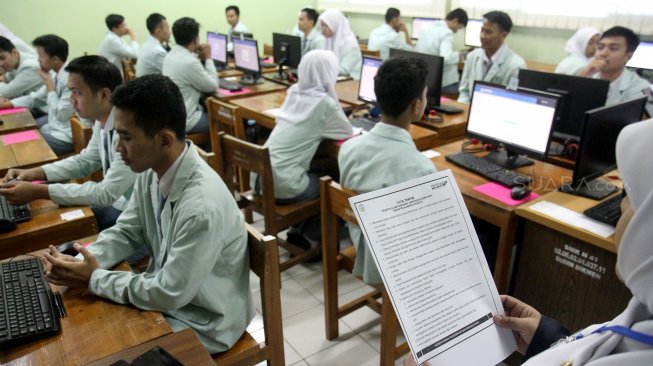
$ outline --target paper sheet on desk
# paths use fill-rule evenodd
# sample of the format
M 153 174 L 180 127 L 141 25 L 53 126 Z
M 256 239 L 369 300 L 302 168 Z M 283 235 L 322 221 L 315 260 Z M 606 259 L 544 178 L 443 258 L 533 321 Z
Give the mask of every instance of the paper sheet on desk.
M 39 139 L 39 137 L 35 130 L 29 130 L 25 131 L 19 132 L 3 135 L 2 138 L 4 145 L 9 145 Z
M 281 109 L 282 108 L 273 108 L 271 109 L 265 110 L 264 113 L 267 113 L 273 115 L 275 117 L 277 117 Z
M 4 109 L 0 110 L 0 115 L 4 115 L 13 114 L 25 111 L 29 110 L 28 109 L 23 107 L 15 107 L 17 108 L 12 108 Z
M 419 364 L 431 359 L 431 364 L 496 365 L 517 349 L 512 332 L 496 326 L 492 320 L 492 314 L 503 313 L 503 307 L 468 212 L 451 171 L 447 170 L 390 187 L 353 197 L 349 200 L 384 282 L 413 355 Z
M 570 225 L 584 229 L 602 237 L 606 238 L 614 234 L 615 228 L 592 219 L 582 214 L 553 203 L 548 201 L 541 201 L 529 207 L 533 210 L 554 218 Z

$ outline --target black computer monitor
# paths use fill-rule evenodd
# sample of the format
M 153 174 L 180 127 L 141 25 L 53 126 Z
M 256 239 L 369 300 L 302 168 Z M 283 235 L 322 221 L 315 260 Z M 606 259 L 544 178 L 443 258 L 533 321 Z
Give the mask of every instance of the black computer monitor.
M 376 104 L 376 98 L 374 88 L 374 78 L 383 61 L 381 59 L 365 56 L 363 56 L 360 81 L 359 80 L 358 99 L 368 103 Z
M 227 35 L 208 31 L 207 34 L 207 42 L 211 49 L 211 57 L 216 65 L 217 66 L 225 66 L 227 63 Z
M 415 40 L 419 39 L 419 36 L 422 30 L 427 28 L 433 25 L 439 19 L 433 18 L 427 18 L 417 17 L 412 19 L 411 32 L 411 39 Z
M 426 78 L 426 84 L 428 88 L 427 95 L 427 107 L 435 107 L 440 106 L 441 99 L 442 79 L 444 61 L 443 57 L 416 52 L 390 48 L 390 57 L 397 56 L 412 57 L 424 60 L 427 64 L 428 74 Z
M 244 85 L 250 85 L 258 83 L 261 71 L 258 53 L 257 41 L 250 39 L 241 39 L 233 38 L 234 57 L 235 65 L 237 69 L 245 72 L 245 77 L 241 78 L 240 83 Z
M 253 33 L 247 32 L 232 31 L 231 36 L 232 40 L 235 39 L 254 39 Z
M 301 60 L 301 37 L 277 33 L 273 33 L 273 52 L 274 62 L 279 66 L 278 78 L 283 78 L 285 75 L 282 70 L 284 66 L 294 69 L 298 67 Z
M 549 73 L 532 70 L 520 69 L 519 74 L 519 87 L 549 92 L 561 96 L 558 118 L 554 127 L 554 138 L 562 140 L 578 140 L 581 132 L 585 112 L 605 105 L 610 81 L 568 75 Z
M 469 19 L 467 24 L 465 28 L 465 45 L 469 47 L 481 47 L 480 36 L 483 20 L 479 19 Z
M 579 147 L 571 183 L 563 185 L 560 189 L 561 191 L 600 200 L 618 189 L 607 182 L 595 179 L 616 168 L 616 162 L 615 149 L 617 138 L 622 129 L 632 123 L 640 121 L 647 101 L 646 96 L 635 99 L 618 104 L 599 108 L 588 111 L 585 114 Z
M 558 106 L 559 96 L 549 93 L 527 90 L 509 90 L 504 86 L 480 81 L 476 81 L 473 88 L 467 125 L 466 136 L 478 139 L 485 143 L 493 144 L 504 148 L 491 153 L 486 158 L 509 169 L 513 169 L 522 166 L 533 164 L 533 161 L 518 156 L 524 154 L 541 160 L 546 157 L 552 129 Z
M 639 44 L 632 57 L 625 66 L 632 68 L 653 70 L 653 42 L 644 42 L 644 41 Z

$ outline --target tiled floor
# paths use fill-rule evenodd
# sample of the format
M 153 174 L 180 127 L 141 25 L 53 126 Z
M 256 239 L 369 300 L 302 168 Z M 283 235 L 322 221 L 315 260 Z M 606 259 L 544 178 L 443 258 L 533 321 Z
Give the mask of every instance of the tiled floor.
M 322 263 L 315 263 L 298 265 L 282 273 L 282 288 L 281 293 L 286 365 L 306 366 L 329 365 L 345 366 L 349 365 L 372 366 L 379 365 L 380 316 L 367 308 L 358 310 L 341 319 L 339 327 L 340 337 L 333 341 L 328 341 L 325 335 L 323 298 Z M 342 270 L 339 274 L 339 298 L 342 303 L 371 290 L 369 286 Z M 255 275 L 251 273 L 250 282 L 257 308 L 257 316 L 247 329 L 261 342 L 264 338 L 262 324 L 258 279 Z M 256 216 L 254 225 L 258 230 L 263 230 L 261 216 Z M 400 359 L 395 365 L 401 365 Z

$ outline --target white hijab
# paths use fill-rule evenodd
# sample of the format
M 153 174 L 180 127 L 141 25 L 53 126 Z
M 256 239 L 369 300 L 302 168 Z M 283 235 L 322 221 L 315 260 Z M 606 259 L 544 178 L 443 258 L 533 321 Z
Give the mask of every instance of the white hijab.
M 628 225 L 619 246 L 617 258 L 617 266 L 626 285 L 634 294 L 625 311 L 606 324 L 613 325 L 621 325 L 642 333 L 653 335 L 653 154 L 651 150 L 650 140 L 653 135 L 653 118 L 627 127 L 619 135 L 616 148 L 617 164 L 635 213 Z M 574 365 L 590 365 L 594 366 L 613 365 L 653 365 L 653 347 L 610 331 L 593 334 L 581 339 L 552 348 L 530 359 L 527 365 L 559 365 L 566 361 L 572 361 Z M 596 324 L 581 331 L 585 336 L 604 324 Z M 590 307 L 593 300 L 585 299 Z M 611 295 L 606 293 L 606 300 Z
M 314 50 L 307 53 L 302 59 L 298 69 L 298 82 L 289 88 L 284 102 L 277 116 L 277 123 L 281 123 L 286 122 L 294 125 L 302 122 L 308 119 L 314 110 L 325 96 L 331 97 L 338 104 L 338 99 L 335 89 L 339 68 L 338 60 L 333 52 L 325 50 Z
M 348 52 L 353 48 L 359 49 L 357 38 L 350 28 L 348 20 L 339 10 L 333 9 L 328 9 L 320 16 L 319 20 L 327 25 L 333 33 L 332 37 L 325 38 L 326 40 L 325 45 L 326 49 L 334 52 L 339 60 Z
M 573 36 L 566 42 L 564 49 L 566 53 L 574 55 L 586 61 L 590 61 L 589 60 L 585 53 L 587 46 L 591 38 L 596 35 L 601 33 L 598 30 L 592 27 L 584 27 L 577 30 Z

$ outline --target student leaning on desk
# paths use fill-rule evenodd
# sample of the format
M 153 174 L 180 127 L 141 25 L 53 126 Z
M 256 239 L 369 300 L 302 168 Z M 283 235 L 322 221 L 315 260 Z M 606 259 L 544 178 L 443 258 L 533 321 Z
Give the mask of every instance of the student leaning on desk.
M 653 118 L 624 128 L 619 137 L 616 148 L 617 164 L 629 198 L 622 200 L 622 216 L 616 227 L 615 238 L 618 247 L 616 272 L 633 295 L 626 309 L 611 321 L 590 326 L 572 335 L 562 326 L 553 319 L 543 316 L 535 309 L 517 299 L 505 295 L 501 296 L 506 316 L 494 316 L 496 325 L 512 329 L 520 351 L 528 361 L 524 365 L 653 365 L 653 281 L 653 226 L 651 222 L 653 215 L 653 156 L 650 152 L 650 138 L 653 134 Z M 609 301 L 610 294 L 606 293 L 604 298 L 596 299 L 577 298 L 589 307 L 596 301 Z M 415 361 L 409 357 L 404 360 L 404 365 L 415 365 Z
M 60 253 L 51 245 L 43 260 L 47 279 L 52 283 L 74 287 L 87 287 L 91 293 L 124 304 L 131 304 L 141 309 L 163 312 L 175 332 L 189 327 L 195 331 L 208 351 L 212 353 L 225 351 L 233 345 L 243 333 L 253 316 L 249 279 L 249 265 L 247 251 L 247 235 L 243 216 L 230 193 L 215 171 L 202 160 L 191 142 L 185 140 L 185 106 L 179 89 L 169 78 L 159 75 L 147 75 L 129 82 L 118 88 L 112 99 L 115 109 L 115 132 L 121 136 L 117 147 L 125 162 L 138 176 L 129 205 L 113 227 L 100 233 L 98 240 L 87 248 L 76 243 L 75 248 L 82 254 L 74 258 Z M 146 247 L 151 259 L 144 274 L 108 270 L 136 251 L 140 247 Z

